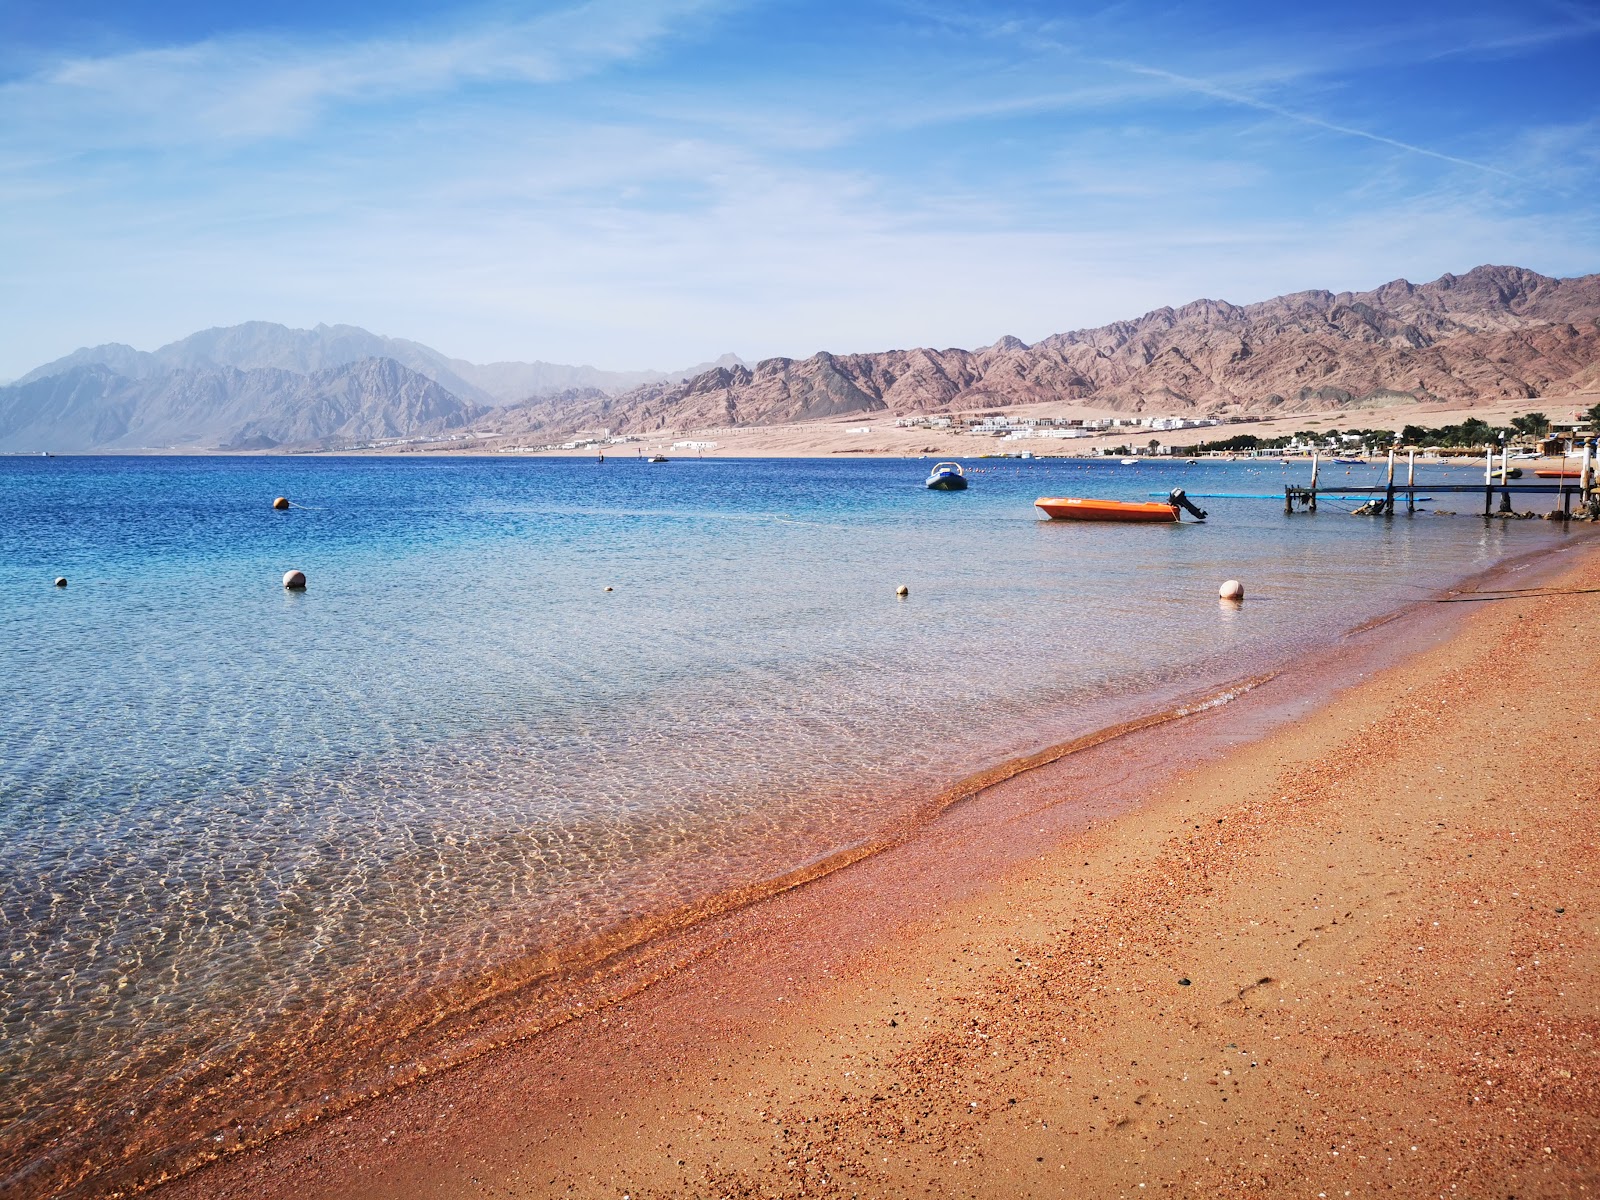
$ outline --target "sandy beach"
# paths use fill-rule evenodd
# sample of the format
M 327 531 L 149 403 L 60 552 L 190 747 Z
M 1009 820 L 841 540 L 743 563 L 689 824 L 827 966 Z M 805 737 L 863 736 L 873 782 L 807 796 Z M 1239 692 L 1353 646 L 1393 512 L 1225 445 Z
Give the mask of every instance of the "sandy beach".
M 1117 1198 L 1600 1200 L 1600 69 L 1600 0 L 1414 6 L 783 4 L 642 0 L 240 4 L 5 1 L 0 371 L 0 1200 L 1109 1200 Z
M 559 1028 L 200 1171 L 157 1192 L 163 1197 L 1138 1196 L 1142 1195 L 1568 1197 L 1600 1191 L 1600 886 L 1600 752 L 1592 671 L 1600 655 L 1600 554 L 1581 544 L 1551 560 L 1368 629 L 1228 704 L 1095 746 L 986 790 L 890 851 L 697 929 L 667 949 L 657 983 L 612 1003 L 584 1006 Z

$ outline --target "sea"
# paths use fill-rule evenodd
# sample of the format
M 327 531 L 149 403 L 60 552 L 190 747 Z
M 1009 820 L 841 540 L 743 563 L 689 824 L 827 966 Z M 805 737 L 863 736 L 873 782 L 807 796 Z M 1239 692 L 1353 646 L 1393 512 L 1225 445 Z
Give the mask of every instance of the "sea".
M 925 490 L 926 461 L 389 456 L 0 458 L 0 1196 L 98 1196 L 138 1188 L 524 1034 L 559 1011 L 564 986 L 652 939 L 908 836 L 982 772 L 1128 719 L 1222 701 L 1253 678 L 1509 559 L 1562 547 L 1579 534 L 1554 521 L 1483 521 L 1480 496 L 1442 494 L 1388 519 L 1349 515 L 1361 500 L 1324 498 L 1317 514 L 1284 515 L 1283 484 L 1308 481 L 1306 463 L 967 459 L 968 491 Z M 1141 499 L 1181 485 L 1211 514 L 1205 524 L 1111 525 L 1042 521 L 1032 501 L 1051 494 Z M 1322 483 L 1371 484 L 1382 466 L 1323 467 Z M 1427 465 L 1423 482 L 1482 482 L 1481 469 Z M 1243 604 L 1218 601 L 1224 579 L 1245 584 Z M 291 568 L 307 575 L 303 592 L 281 585 Z

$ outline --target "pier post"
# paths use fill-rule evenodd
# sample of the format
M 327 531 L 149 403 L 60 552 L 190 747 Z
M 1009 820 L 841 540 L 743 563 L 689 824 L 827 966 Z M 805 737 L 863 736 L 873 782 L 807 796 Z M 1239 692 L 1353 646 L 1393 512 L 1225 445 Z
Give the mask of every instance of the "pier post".
M 1408 451 L 1408 473 L 1407 478 L 1408 514 L 1415 514 L 1415 489 L 1414 485 L 1415 463 L 1415 448 Z
M 1510 476 L 1509 459 L 1509 445 L 1503 440 L 1501 446 L 1501 464 L 1500 475 L 1502 487 L 1500 512 L 1509 513 L 1513 511 L 1509 485 Z
M 1595 446 L 1595 438 L 1585 439 L 1580 478 L 1580 497 L 1582 505 L 1587 506 L 1590 502 L 1594 486 L 1593 471 L 1593 454 Z
M 1319 454 L 1314 449 L 1313 453 L 1309 500 L 1308 507 L 1310 512 L 1317 512 L 1317 495 L 1319 464 Z
M 1493 498 L 1493 473 L 1494 447 L 1492 443 L 1486 447 L 1485 483 L 1484 500 L 1484 516 L 1487 520 L 1491 515 Z
M 1393 516 L 1394 506 L 1396 453 L 1395 446 L 1389 448 L 1385 500 L 1385 515 Z

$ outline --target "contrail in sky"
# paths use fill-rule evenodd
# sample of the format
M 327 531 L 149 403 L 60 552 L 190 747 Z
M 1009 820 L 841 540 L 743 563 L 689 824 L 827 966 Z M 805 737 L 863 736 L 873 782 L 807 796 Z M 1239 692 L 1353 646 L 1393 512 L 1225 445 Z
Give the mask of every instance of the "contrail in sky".
M 1511 172 L 1489 165 L 1447 154 L 1367 131 L 1335 123 L 1224 88 L 1208 82 L 1161 69 L 1123 61 L 1104 60 L 1106 65 L 1144 76 L 1166 80 L 1193 91 L 1318 128 L 1383 144 L 1413 153 L 1510 179 L 1520 178 Z

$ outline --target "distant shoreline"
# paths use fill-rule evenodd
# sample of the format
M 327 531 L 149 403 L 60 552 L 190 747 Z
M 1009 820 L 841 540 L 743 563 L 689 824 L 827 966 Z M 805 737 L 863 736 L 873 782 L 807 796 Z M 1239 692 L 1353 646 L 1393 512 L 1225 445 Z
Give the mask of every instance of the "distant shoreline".
M 920 428 L 896 428 L 892 414 L 862 414 L 802 424 L 673 430 L 633 435 L 627 444 L 566 450 L 522 447 L 527 435 L 503 434 L 457 442 L 446 436 L 403 447 L 315 449 L 228 450 L 212 448 L 148 448 L 128 450 L 53 451 L 46 447 L 0 454 L 11 458 L 127 456 L 242 457 L 446 457 L 466 455 L 543 458 L 595 458 L 602 449 L 608 462 L 629 460 L 661 451 L 670 458 L 910 458 L 931 457 L 967 459 L 989 454 L 1030 452 L 1037 458 L 1100 458 L 1125 445 L 1142 457 L 1153 437 L 1164 446 L 1223 441 L 1246 433 L 1269 438 L 1303 430 L 1419 424 L 1434 428 L 1475 418 L 1497 426 L 1530 412 L 1583 411 L 1600 400 L 1600 392 L 1574 395 L 1525 398 L 1488 405 L 1406 405 L 1380 409 L 1331 409 L 1172 431 L 1129 426 L 1088 437 L 1012 439 L 992 438 Z M 1048 403 L 1028 406 L 997 406 L 990 411 L 1011 416 L 1045 416 L 1086 420 L 1130 416 L 1126 413 L 1080 405 Z M 673 442 L 693 440 L 716 443 L 705 450 L 675 448 Z M 1182 416 L 1145 412 L 1140 417 Z

